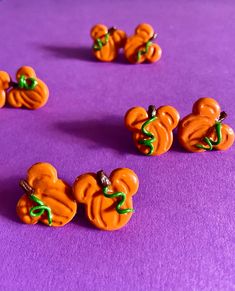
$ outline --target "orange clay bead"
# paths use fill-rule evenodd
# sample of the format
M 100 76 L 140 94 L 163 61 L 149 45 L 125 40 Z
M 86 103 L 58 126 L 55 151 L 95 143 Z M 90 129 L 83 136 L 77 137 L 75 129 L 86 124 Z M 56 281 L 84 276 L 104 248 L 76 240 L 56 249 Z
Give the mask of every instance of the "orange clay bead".
M 133 133 L 132 137 L 135 145 L 140 152 L 146 155 L 160 155 L 168 151 L 172 144 L 173 140 L 173 135 L 172 131 L 178 125 L 179 119 L 179 113 L 174 107 L 170 106 L 163 106 L 156 109 L 154 105 L 149 106 L 148 113 L 143 107 L 136 107 L 132 108 L 126 113 L 125 118 L 125 124 L 127 128 Z
M 25 194 L 20 198 L 17 204 L 16 210 L 19 217 L 25 224 L 35 224 L 39 221 L 47 225 L 54 226 L 62 226 L 70 222 L 76 213 L 77 205 L 73 199 L 71 187 L 62 180 L 58 179 L 56 170 L 50 163 L 36 163 L 27 171 L 27 179 L 21 181 L 21 187 L 25 190 Z
M 123 31 L 112 27 L 112 28 L 108 29 L 105 25 L 100 24 L 96 24 L 91 30 L 91 37 L 94 41 L 93 50 L 93 52 L 95 56 L 98 60 L 106 62 L 110 62 L 117 58 L 119 49 L 123 47 L 124 47 L 126 40 L 126 33 Z
M 36 77 L 36 74 L 32 67 L 23 66 L 17 71 L 16 78 L 18 82 L 13 88 L 8 91 L 7 96 L 7 101 L 11 106 L 16 108 L 25 107 L 29 109 L 37 109 L 45 105 L 47 101 L 49 96 L 49 92 L 48 88 L 45 83 Z
M 0 108 L 1 108 L 5 105 L 6 101 L 6 92 L 8 89 L 10 85 L 10 81 L 11 81 L 9 74 L 3 71 L 0 71 Z
M 139 184 L 137 175 L 131 170 L 127 168 L 121 168 L 113 171 L 108 179 L 102 170 L 97 173 L 98 174 L 92 173 L 83 174 L 77 178 L 73 186 L 73 191 L 76 202 L 85 204 L 87 216 L 91 223 L 101 230 L 116 230 L 121 228 L 128 223 L 133 213 L 132 196 L 137 192 Z
M 151 63 L 158 61 L 161 57 L 162 51 L 159 45 L 156 45 L 158 44 L 152 42 L 157 36 L 154 31 L 152 27 L 148 24 L 141 24 L 135 29 L 135 34 L 127 39 L 124 49 L 124 53 L 127 60 L 131 63 L 142 63 L 146 61 L 150 62 Z
M 192 113 L 188 115 L 181 120 L 179 124 L 178 131 L 178 138 L 181 145 L 187 150 L 193 152 L 201 152 L 214 149 L 221 150 L 225 150 L 232 146 L 234 139 L 234 132 L 232 128 L 225 124 L 222 124 L 223 119 L 226 117 L 226 113 L 221 111 L 220 107 L 217 101 L 211 98 L 201 98 L 195 102 L 193 106 Z

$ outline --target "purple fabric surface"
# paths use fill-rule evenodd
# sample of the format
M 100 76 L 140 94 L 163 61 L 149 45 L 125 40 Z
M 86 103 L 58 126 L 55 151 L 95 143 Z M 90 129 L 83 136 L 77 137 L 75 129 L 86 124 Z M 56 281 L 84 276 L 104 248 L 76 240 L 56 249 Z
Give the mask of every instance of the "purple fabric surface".
M 204 290 L 232 290 L 235 285 L 235 249 L 234 240 L 235 182 L 234 147 L 225 152 L 214 152 L 199 154 L 184 153 L 176 141 L 169 152 L 159 157 L 144 157 L 134 149 L 130 134 L 123 125 L 123 116 L 130 107 L 138 105 L 146 107 L 150 104 L 161 105 L 168 104 L 176 107 L 182 117 L 191 112 L 192 103 L 200 97 L 207 96 L 216 98 L 228 114 L 227 123 L 235 127 L 234 87 L 235 69 L 235 5 L 234 1 L 98 1 L 33 1 L 10 1 L 0 1 L 0 23 L 1 29 L 0 70 L 7 70 L 12 76 L 21 65 L 29 65 L 35 68 L 40 78 L 46 82 L 50 90 L 50 97 L 46 106 L 38 111 L 18 110 L 7 108 L 1 109 L 0 124 L 1 135 L 0 174 L 1 185 L 0 190 L 0 290 L 7 290 Z M 50 228 L 42 225 L 30 226 L 22 224 L 15 214 L 15 206 L 22 193 L 18 186 L 19 179 L 23 177 L 30 166 L 39 161 L 51 162 L 58 170 L 59 176 L 72 184 L 75 178 L 82 173 L 103 169 L 108 173 L 119 167 L 129 167 L 139 175 L 140 187 L 134 198 L 135 213 L 126 227 L 116 232 L 106 232 L 93 228 L 86 219 L 84 212 L 80 206 L 78 214 L 71 223 L 62 228 Z M 91 26 L 99 22 L 118 26 L 131 35 L 136 25 L 143 22 L 151 23 L 159 34 L 158 42 L 163 51 L 162 59 L 154 65 L 128 65 L 121 56 L 114 64 L 97 63 L 91 55 L 89 31 Z

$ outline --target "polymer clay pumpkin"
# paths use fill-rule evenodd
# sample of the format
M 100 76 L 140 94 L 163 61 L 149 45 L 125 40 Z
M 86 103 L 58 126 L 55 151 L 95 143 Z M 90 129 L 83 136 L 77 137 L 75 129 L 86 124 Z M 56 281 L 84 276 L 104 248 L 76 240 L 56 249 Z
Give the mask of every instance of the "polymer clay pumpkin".
M 1 108 L 5 105 L 6 101 L 6 91 L 9 89 L 11 80 L 9 74 L 7 72 L 1 71 L 0 72 L 0 108 Z
M 16 75 L 17 83 L 11 82 L 12 87 L 7 93 L 7 101 L 11 106 L 16 108 L 25 107 L 29 109 L 37 109 L 45 105 L 47 101 L 49 96 L 49 92 L 48 88 L 45 83 L 35 76 L 36 74 L 32 67 L 24 66 L 17 71 Z
M 227 125 L 222 123 L 225 118 L 226 118 L 227 114 L 221 111 L 220 107 L 217 101 L 212 98 L 206 98 L 201 98 L 195 102 L 193 106 L 192 113 L 188 115 L 181 120 L 179 124 L 178 131 L 178 138 L 181 145 L 187 150 L 193 152 L 202 152 L 213 149 L 220 150 L 225 150 L 232 146 L 234 142 L 234 132 L 232 128 Z
M 104 25 L 102 24 L 96 24 L 91 30 L 91 37 L 94 41 L 93 50 L 93 52 L 95 56 L 98 60 L 106 62 L 110 62 L 117 58 L 119 49 L 123 47 L 124 47 L 126 40 L 126 34 L 124 31 L 117 29 L 113 27 L 109 29 Z
M 178 125 L 179 119 L 179 113 L 174 107 L 170 106 L 162 106 L 157 109 L 154 105 L 150 105 L 147 112 L 143 107 L 136 107 L 132 108 L 126 113 L 125 118 L 125 124 L 128 130 L 132 131 L 132 137 L 135 145 L 140 152 L 146 155 L 160 155 L 168 151 L 172 144 L 173 140 L 173 135 L 172 131 Z
M 86 207 L 87 216 L 91 223 L 101 230 L 116 230 L 121 228 L 128 223 L 134 211 L 132 201 L 132 197 L 138 190 L 139 183 L 137 175 L 131 170 L 127 168 L 119 168 L 112 172 L 109 178 L 107 176 L 103 171 L 100 171 L 96 174 L 92 173 L 83 174 L 77 178 L 73 186 L 74 197 L 78 203 L 83 203 Z
M 70 222 L 76 213 L 77 205 L 72 196 L 72 190 L 70 186 L 62 180 L 58 179 L 56 170 L 50 163 L 37 163 L 28 170 L 26 180 L 22 180 L 20 184 L 25 193 L 19 200 L 16 207 L 17 214 L 22 221 L 27 224 L 35 224 L 39 221 L 50 226 L 62 226 Z
M 144 23 L 139 25 L 138 25 L 136 29 L 135 30 L 135 34 L 127 39 L 124 49 L 124 53 L 127 60 L 131 63 L 142 63 L 146 61 L 152 63 L 157 61 L 161 58 L 162 52 L 162 51 L 159 45 L 155 43 L 153 43 L 153 41 L 157 36 L 157 35 L 151 25 Z

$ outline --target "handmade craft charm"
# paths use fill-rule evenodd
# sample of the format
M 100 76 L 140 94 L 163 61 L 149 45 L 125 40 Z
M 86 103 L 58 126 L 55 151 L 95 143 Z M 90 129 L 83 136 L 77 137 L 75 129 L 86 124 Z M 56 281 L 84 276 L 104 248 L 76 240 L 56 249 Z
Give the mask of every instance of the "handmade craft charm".
M 37 163 L 28 170 L 26 180 L 21 180 L 20 185 L 23 189 L 25 193 L 19 200 L 17 204 L 16 210 L 19 217 L 25 224 L 35 224 L 39 221 L 50 226 L 62 226 L 70 222 L 76 213 L 77 205 L 73 198 L 71 187 L 62 180 L 58 179 L 56 170 L 50 163 Z
M 126 33 L 123 31 L 112 27 L 108 29 L 105 25 L 101 24 L 96 24 L 91 30 L 91 37 L 94 41 L 93 48 L 93 52 L 96 58 L 101 61 L 110 62 L 117 58 L 119 49 L 124 47 L 126 40 Z
M 17 71 L 16 76 L 17 82 L 10 82 L 10 87 L 12 87 L 7 93 L 7 101 L 11 106 L 16 108 L 25 107 L 29 109 L 37 109 L 45 105 L 47 101 L 49 96 L 49 92 L 48 88 L 45 83 L 36 77 L 36 74 L 32 67 L 23 66 Z
M 7 72 L 1 71 L 0 72 L 0 108 L 1 108 L 5 105 L 6 101 L 6 93 L 9 88 L 11 79 L 10 78 L 9 74 Z
M 211 98 L 201 98 L 195 102 L 193 106 L 192 113 L 188 115 L 181 120 L 179 124 L 178 131 L 178 138 L 181 145 L 187 150 L 193 152 L 201 152 L 214 149 L 219 150 L 225 150 L 232 146 L 234 139 L 234 132 L 232 128 L 227 125 L 222 123 L 227 115 L 224 111 L 222 113 L 219 105 L 217 101 Z
M 142 63 L 146 61 L 147 61 L 151 63 L 158 61 L 161 57 L 162 51 L 159 45 L 153 42 L 156 39 L 157 35 L 151 25 L 143 23 L 143 24 L 138 25 L 136 29 L 135 30 L 135 34 L 127 39 L 124 49 L 124 53 L 127 60 L 131 63 Z
M 126 113 L 125 118 L 125 124 L 127 128 L 133 133 L 132 137 L 135 145 L 140 152 L 146 155 L 160 155 L 168 151 L 172 144 L 173 140 L 173 135 L 172 131 L 178 125 L 179 119 L 179 113 L 174 107 L 170 106 L 162 106 L 157 109 L 154 105 L 150 105 L 147 112 L 143 107 L 136 107 L 132 108 Z
M 91 173 L 83 174 L 77 178 L 73 186 L 73 191 L 76 202 L 85 204 L 87 216 L 91 223 L 97 227 L 104 230 L 116 230 L 122 228 L 130 219 L 134 211 L 132 203 L 132 197 L 138 190 L 139 183 L 137 175 L 131 170 L 127 168 L 121 168 L 113 171 L 108 179 L 107 175 L 103 171 L 99 171 L 97 174 Z

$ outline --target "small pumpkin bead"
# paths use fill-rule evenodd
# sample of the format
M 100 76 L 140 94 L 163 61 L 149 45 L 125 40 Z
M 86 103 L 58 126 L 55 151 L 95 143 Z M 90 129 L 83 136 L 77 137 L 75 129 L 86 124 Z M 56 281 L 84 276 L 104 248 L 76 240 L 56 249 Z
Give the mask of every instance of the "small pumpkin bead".
M 76 213 L 77 205 L 73 198 L 71 187 L 65 182 L 57 177 L 57 171 L 50 163 L 37 163 L 31 167 L 28 171 L 26 180 L 21 180 L 21 185 L 26 193 L 19 199 L 16 208 L 17 213 L 22 222 L 29 224 L 37 224 L 39 221 L 50 226 L 62 226 L 70 222 Z
M 18 82 L 18 84 L 12 88 L 7 92 L 7 100 L 8 104 L 15 108 L 19 108 L 24 107 L 30 109 L 37 109 L 43 106 L 47 103 L 49 95 L 49 91 L 47 85 L 41 80 L 36 76 L 34 69 L 30 67 L 24 66 L 19 69 L 16 74 L 16 78 Z
M 138 177 L 131 169 L 125 168 L 121 168 L 113 171 L 109 178 L 101 170 L 97 174 L 93 173 L 89 173 L 79 176 L 74 183 L 73 190 L 74 196 L 76 201 L 85 205 L 87 217 L 92 224 L 98 228 L 104 230 L 116 230 L 121 228 L 126 225 L 132 216 L 133 210 L 132 196 L 137 192 L 139 184 Z
M 136 29 L 135 30 L 135 34 L 131 36 L 127 39 L 126 44 L 124 48 L 124 54 L 127 60 L 131 63 L 142 63 L 146 61 L 152 63 L 157 61 L 161 58 L 162 52 L 160 46 L 154 43 L 153 42 L 157 35 L 155 34 L 154 30 L 151 25 L 143 23 L 143 24 L 138 25 Z
M 146 155 L 160 155 L 168 151 L 172 145 L 173 139 L 173 129 L 177 127 L 179 120 L 179 113 L 174 107 L 170 106 L 162 106 L 156 109 L 154 105 L 150 106 L 148 111 L 141 107 L 135 107 L 128 110 L 125 116 L 125 124 L 128 129 L 132 132 L 132 137 L 135 145 L 138 150 L 142 153 Z
M 97 24 L 91 29 L 91 33 L 90 34 L 93 40 L 94 40 L 93 49 L 93 53 L 96 58 L 101 61 L 108 62 L 110 62 L 116 59 L 118 55 L 119 49 L 123 47 L 125 45 L 126 39 L 126 34 L 124 31 L 114 28 L 109 28 L 102 24 Z
M 184 117 L 180 122 L 178 128 L 178 139 L 180 143 L 187 151 L 194 152 L 202 152 L 213 149 L 220 150 L 225 150 L 231 147 L 234 142 L 234 133 L 233 129 L 229 126 L 222 123 L 223 120 L 226 116 L 225 112 L 221 112 L 219 103 L 213 98 L 204 97 L 196 101 L 193 106 L 192 113 Z
M 0 108 L 4 107 L 4 106 L 6 102 L 6 93 L 10 86 L 11 79 L 8 73 L 3 71 L 0 71 Z

